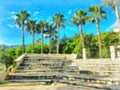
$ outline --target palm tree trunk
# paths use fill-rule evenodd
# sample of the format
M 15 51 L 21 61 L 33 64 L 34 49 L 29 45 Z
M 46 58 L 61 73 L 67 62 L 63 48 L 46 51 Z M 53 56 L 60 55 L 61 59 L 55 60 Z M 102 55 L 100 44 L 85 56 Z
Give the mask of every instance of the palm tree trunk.
M 83 60 L 86 60 L 86 51 L 84 42 L 84 38 L 82 30 L 82 24 L 80 22 L 79 26 L 80 30 L 80 35 L 82 42 L 82 51 L 83 55 L 82 53 L 83 57 Z
M 32 32 L 32 53 L 34 53 L 34 32 Z
M 116 1 L 117 0 L 114 0 L 115 11 L 118 22 L 119 34 L 120 36 L 120 18 L 119 14 L 118 5 Z
M 59 54 L 59 42 L 60 34 L 60 30 L 57 24 L 58 35 L 57 40 L 57 54 Z
M 99 57 L 102 58 L 102 46 L 101 35 L 100 31 L 99 20 L 97 16 L 96 18 L 96 27 L 98 30 L 98 36 L 99 48 Z
M 49 55 L 51 52 L 51 38 L 50 36 L 49 47 Z
M 80 35 L 82 42 L 82 48 L 85 48 L 84 41 L 84 39 L 82 29 L 82 24 L 79 25 L 80 29 Z
M 41 47 L 41 54 L 43 54 L 43 28 L 42 30 L 41 34 L 42 32 L 42 36 Z
M 25 49 L 24 42 L 24 23 L 22 21 L 22 54 L 25 53 Z

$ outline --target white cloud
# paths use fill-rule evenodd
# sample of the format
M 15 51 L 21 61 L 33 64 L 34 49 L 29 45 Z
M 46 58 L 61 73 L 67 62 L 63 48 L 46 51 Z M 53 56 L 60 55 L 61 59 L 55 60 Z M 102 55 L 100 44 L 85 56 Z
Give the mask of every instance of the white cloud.
M 32 14 L 35 16 L 41 12 L 38 11 L 36 11 Z
M 69 26 L 65 28 L 68 28 L 66 29 L 73 31 L 77 31 L 79 29 L 74 27 Z
M 10 24 L 6 25 L 11 28 L 14 28 L 14 26 Z
M 16 15 L 12 15 L 11 18 L 15 20 L 16 18 L 17 20 L 17 16 Z
M 16 28 L 20 28 L 19 27 L 16 23 L 15 26 Z
M 9 13 L 11 14 L 15 14 L 17 13 L 13 11 L 11 12 Z
M 70 16 L 72 14 L 72 10 L 69 10 L 68 13 Z
M 0 45 L 4 44 L 7 45 L 12 45 L 9 43 L 4 42 L 6 41 L 0 40 Z
M 116 20 L 117 21 L 105 30 L 108 31 L 112 29 L 114 29 L 118 27 L 118 21 Z
M 17 13 L 14 11 L 7 11 L 7 13 L 13 15 Z

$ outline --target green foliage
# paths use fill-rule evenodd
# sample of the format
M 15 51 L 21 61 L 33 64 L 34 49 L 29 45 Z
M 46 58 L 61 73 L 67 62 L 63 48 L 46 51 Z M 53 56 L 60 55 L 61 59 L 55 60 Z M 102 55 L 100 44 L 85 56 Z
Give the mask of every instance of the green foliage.
M 6 81 L 0 80 L 0 85 L 3 85 L 9 83 Z
M 78 57 L 81 58 L 82 56 L 82 50 L 81 39 L 79 38 L 79 34 L 76 35 L 71 38 L 67 39 L 63 39 L 61 42 L 60 47 L 61 53 L 64 53 L 69 54 L 74 53 L 78 54 Z M 116 46 L 120 44 L 120 38 L 118 33 L 111 31 L 109 32 L 105 32 L 101 34 L 102 42 L 102 50 L 103 58 L 110 58 L 110 46 L 112 45 Z M 87 52 L 87 58 L 99 58 L 99 48 L 98 37 L 97 35 L 87 34 L 84 33 L 85 40 L 85 44 Z
M 24 38 L 24 27 L 26 24 L 25 23 L 28 18 L 30 15 L 26 10 L 22 10 L 22 12 L 21 10 L 19 14 L 16 14 L 16 22 L 15 20 L 16 25 L 19 25 L 17 26 L 22 27 L 22 53 L 26 52 L 25 51 Z
M 55 26 L 57 30 L 58 35 L 57 36 L 57 54 L 59 54 L 59 49 L 60 51 L 59 47 L 60 43 L 60 28 L 65 28 L 66 19 L 63 17 L 65 16 L 60 13 L 59 13 L 55 14 L 55 15 L 52 20 L 52 21 Z
M 16 57 L 16 55 L 15 48 L 9 48 L 7 51 L 8 54 L 11 59 L 15 59 Z
M 26 53 L 32 53 L 32 45 L 31 44 L 27 46 L 26 49 Z
M 17 57 L 21 55 L 22 55 L 22 46 L 18 46 L 15 50 L 16 56 Z
M 8 51 L 3 48 L 0 48 L 0 62 L 4 64 L 5 64 L 6 68 L 7 68 L 11 65 L 13 64 L 14 60 L 12 56 L 9 56 L 14 53 L 9 50 L 10 51 Z M 8 54 L 8 52 L 9 52 L 9 53 Z M 10 54 L 10 52 L 11 52 L 11 53 Z
M 35 43 L 34 49 L 34 53 L 41 53 L 41 47 L 40 43 Z

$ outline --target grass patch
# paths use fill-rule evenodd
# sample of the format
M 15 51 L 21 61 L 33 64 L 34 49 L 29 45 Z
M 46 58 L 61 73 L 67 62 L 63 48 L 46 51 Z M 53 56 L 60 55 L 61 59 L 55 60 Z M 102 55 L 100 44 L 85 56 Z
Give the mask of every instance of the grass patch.
M 0 85 L 3 85 L 8 83 L 8 81 L 2 80 L 0 80 Z

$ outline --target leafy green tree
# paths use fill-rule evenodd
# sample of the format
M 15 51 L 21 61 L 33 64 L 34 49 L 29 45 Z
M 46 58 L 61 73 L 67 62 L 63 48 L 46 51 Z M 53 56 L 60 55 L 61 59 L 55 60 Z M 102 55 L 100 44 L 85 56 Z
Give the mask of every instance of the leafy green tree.
M 43 48 L 44 52 L 44 53 L 48 54 L 49 52 L 49 48 L 48 44 L 44 44 L 44 50 Z
M 26 53 L 33 53 L 31 52 L 32 50 L 32 45 L 31 44 L 27 46 L 26 49 Z
M 43 48 L 44 44 L 43 40 L 44 42 L 44 38 L 43 34 L 44 36 L 44 32 L 47 28 L 47 24 L 48 25 L 47 21 L 43 20 L 45 21 L 40 21 L 38 25 L 39 33 L 40 31 L 42 35 L 41 48 L 41 55 L 43 52 Z
M 34 53 L 34 39 L 35 33 L 37 33 L 38 32 L 36 28 L 37 27 L 36 22 L 35 20 L 27 20 L 27 27 L 26 31 L 27 29 L 28 33 L 29 31 L 32 36 L 32 53 Z
M 15 50 L 16 56 L 17 57 L 21 55 L 22 55 L 22 46 L 18 46 Z
M 18 14 L 16 14 L 16 18 L 17 16 L 16 20 L 16 24 L 20 27 L 22 28 L 22 53 L 26 52 L 25 51 L 24 37 L 24 30 L 25 22 L 28 18 L 30 16 L 28 12 L 24 10 L 23 10 Z
M 15 60 L 11 58 L 5 49 L 6 48 L 0 48 L 0 62 L 4 64 L 5 64 L 6 68 L 7 68 L 11 65 L 12 65 L 14 61 Z
M 72 38 L 68 38 L 64 33 L 64 35 L 60 42 L 60 51 L 59 49 L 60 53 L 66 53 L 63 51 L 65 47 L 67 44 L 67 42 Z
M 105 11 L 102 10 L 102 7 L 99 7 L 98 5 L 94 5 L 92 6 L 87 10 L 91 13 L 91 17 L 90 18 L 92 22 L 96 22 L 96 27 L 98 32 L 98 36 L 99 48 L 99 57 L 102 58 L 102 43 L 101 38 L 100 25 L 100 19 L 106 19 L 106 15 Z
M 12 47 L 8 49 L 7 52 L 10 58 L 12 59 L 16 59 L 17 57 L 15 52 L 15 48 L 12 48 Z
M 82 25 L 84 25 L 87 19 L 88 19 L 86 15 L 88 15 L 86 14 L 88 13 L 83 10 L 78 10 L 74 15 L 72 18 L 71 22 L 77 26 L 79 26 L 80 30 L 80 36 L 82 41 L 83 55 L 83 59 L 86 59 L 86 53 L 84 39 L 83 32 Z
M 51 45 L 51 53 L 56 53 L 56 49 L 57 39 L 55 38 L 53 39 L 52 39 L 50 43 Z
M 41 48 L 40 49 L 41 45 L 39 43 L 35 43 L 35 45 L 34 50 L 35 48 L 34 52 L 39 54 L 41 51 L 40 52 Z
M 54 19 L 52 20 L 55 25 L 57 29 L 58 34 L 57 39 L 57 54 L 59 54 L 59 46 L 60 40 L 59 42 L 60 38 L 60 30 L 61 26 L 63 28 L 65 28 L 65 25 L 66 19 L 64 19 L 64 15 L 63 15 L 59 13 L 55 14 L 56 15 L 52 18 Z

